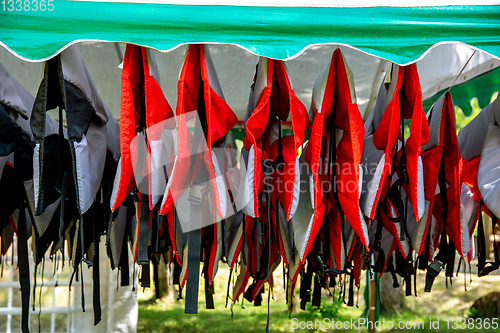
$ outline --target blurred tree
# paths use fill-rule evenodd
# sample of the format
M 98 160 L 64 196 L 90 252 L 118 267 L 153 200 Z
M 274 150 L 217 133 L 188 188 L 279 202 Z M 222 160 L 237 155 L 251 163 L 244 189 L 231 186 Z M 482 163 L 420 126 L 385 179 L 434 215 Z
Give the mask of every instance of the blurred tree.
M 455 109 L 456 121 L 456 126 L 457 134 L 459 130 L 470 122 L 481 111 L 481 109 L 478 102 L 478 99 L 475 97 L 471 99 L 470 103 L 472 110 L 472 111 L 471 115 L 467 117 L 464 113 L 460 107 L 456 106 L 454 107 Z M 491 104 L 497 97 L 499 92 L 495 92 L 491 97 L 490 102 Z

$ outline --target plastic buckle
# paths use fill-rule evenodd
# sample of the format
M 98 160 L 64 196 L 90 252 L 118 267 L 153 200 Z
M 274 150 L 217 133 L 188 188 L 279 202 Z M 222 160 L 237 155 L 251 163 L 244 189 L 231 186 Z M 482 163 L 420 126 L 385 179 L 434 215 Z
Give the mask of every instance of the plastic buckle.
M 439 273 L 444 265 L 444 263 L 436 259 L 433 260 L 433 261 L 428 267 L 427 271 L 431 276 L 435 277 L 440 274 Z
M 191 184 L 191 187 L 188 198 L 188 201 L 193 204 L 199 205 L 201 204 L 203 195 L 204 195 L 206 186 L 204 185 L 195 184 Z

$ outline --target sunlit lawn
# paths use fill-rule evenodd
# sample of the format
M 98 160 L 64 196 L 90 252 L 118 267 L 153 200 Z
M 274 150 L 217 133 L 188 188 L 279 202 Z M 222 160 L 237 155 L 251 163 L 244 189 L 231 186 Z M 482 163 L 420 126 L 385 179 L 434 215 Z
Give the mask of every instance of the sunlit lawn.
M 247 332 L 265 332 L 267 318 L 267 289 L 263 296 L 262 306 L 257 307 L 245 300 L 242 306 L 241 301 L 235 304 L 231 313 L 230 305 L 225 309 L 225 302 L 228 273 L 228 269 L 221 269 L 217 275 L 214 294 L 215 310 L 206 310 L 203 289 L 200 285 L 199 312 L 196 316 L 184 314 L 184 300 L 177 301 L 173 291 L 162 300 L 151 303 L 152 290 L 139 291 L 139 317 L 138 332 Z M 394 326 L 392 330 L 387 327 L 376 331 L 383 332 L 393 331 L 448 332 L 457 331 L 453 329 L 454 320 L 468 317 L 470 306 L 474 300 L 493 291 L 499 290 L 500 276 L 496 275 L 480 278 L 473 276 L 473 281 L 470 285 L 467 277 L 467 291 L 464 290 L 464 278 L 462 274 L 455 278 L 452 287 L 446 288 L 443 273 L 436 280 L 431 294 L 424 292 L 425 273 L 418 273 L 418 296 L 407 297 L 404 312 L 391 315 L 383 315 L 380 320 L 391 321 Z M 331 319 L 334 326 L 338 321 L 356 321 L 362 316 L 365 304 L 363 298 L 364 283 L 362 283 L 359 298 L 359 307 L 348 307 L 336 299 L 334 305 L 332 298 L 324 293 L 322 299 L 322 306 L 320 310 L 310 307 L 305 311 L 299 310 L 289 314 L 285 300 L 285 292 L 283 288 L 281 269 L 275 273 L 275 284 L 274 297 L 270 304 L 270 332 L 286 332 L 291 331 L 292 326 L 297 327 L 289 318 L 297 318 L 296 323 L 304 320 L 303 327 L 307 325 L 308 321 L 316 322 L 316 329 L 296 329 L 300 332 L 332 331 L 341 332 L 351 332 L 351 330 L 320 328 L 319 322 L 324 323 Z M 423 322 L 423 329 L 398 329 L 400 320 L 404 325 L 407 321 Z M 438 318 L 440 323 L 439 330 L 430 328 L 429 320 L 436 321 Z M 461 331 L 492 332 L 500 330 L 466 330 Z M 360 328 L 353 331 L 366 332 L 366 328 Z M 295 294 L 296 302 L 300 302 L 298 293 Z M 449 329 L 447 329 L 447 319 L 449 323 Z

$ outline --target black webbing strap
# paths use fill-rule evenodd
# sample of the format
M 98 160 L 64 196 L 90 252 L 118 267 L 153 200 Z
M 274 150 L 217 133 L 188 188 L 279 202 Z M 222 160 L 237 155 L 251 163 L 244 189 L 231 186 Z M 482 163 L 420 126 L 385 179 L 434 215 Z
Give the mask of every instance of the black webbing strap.
M 228 281 L 226 293 L 225 308 L 227 308 L 229 298 L 229 294 L 231 281 L 233 269 L 231 267 L 229 271 L 229 276 Z
M 153 280 L 155 288 L 155 299 L 159 299 L 161 298 L 161 294 L 160 290 L 161 288 L 159 278 L 159 263 L 156 259 L 156 256 L 153 255 L 152 259 L 153 267 Z
M 347 306 L 353 307 L 354 305 L 354 272 L 352 266 L 351 267 L 351 271 L 352 272 L 348 273 L 349 279 L 349 290 Z
M 321 291 L 322 287 L 320 282 L 319 275 L 317 272 L 314 277 L 314 286 L 312 298 L 312 306 L 315 306 L 319 308 L 321 305 Z
M 325 206 L 326 205 L 325 209 L 324 220 L 322 224 L 322 248 L 323 258 L 328 266 L 330 262 L 330 246 L 331 248 L 330 240 L 328 215 L 329 211 L 329 201 L 331 200 L 326 200 Z M 332 183 L 332 177 L 331 173 L 332 165 L 332 158 L 335 158 L 331 155 L 336 155 L 335 142 L 335 131 L 334 120 L 333 124 L 330 130 L 329 150 L 327 166 L 327 180 L 322 189 L 325 194 L 328 195 L 329 189 L 324 188 L 327 183 L 331 190 Z M 334 173 L 337 172 L 335 168 Z M 336 184 L 333 185 L 336 187 Z
M 425 287 L 424 292 L 430 292 L 435 278 L 445 266 L 448 261 L 450 261 L 450 255 L 454 255 L 454 246 L 452 247 L 448 244 L 446 230 L 448 211 L 447 193 L 446 184 L 444 158 L 442 154 L 440 167 L 438 175 L 438 184 L 440 189 L 440 193 L 442 209 L 443 228 L 440 241 L 440 249 L 438 253 L 434 258 L 433 262 L 428 266 L 426 276 Z M 452 266 L 451 270 L 453 270 Z
M 448 260 L 448 256 L 446 236 L 444 229 L 441 235 L 441 242 L 440 249 L 438 253 L 434 258 L 433 262 L 428 265 L 426 276 L 424 292 L 430 292 L 435 278 L 440 272 L 444 267 Z
M 412 288 L 411 289 L 412 283 L 412 281 L 411 276 L 415 273 L 414 270 L 415 270 L 411 261 L 410 256 L 407 256 L 410 258 L 405 258 L 400 254 L 399 253 L 396 257 L 396 266 L 395 271 L 401 276 L 404 281 L 406 293 L 406 296 L 410 296 Z
M 141 265 L 141 274 L 140 281 L 141 287 L 146 288 L 150 288 L 151 284 L 150 277 L 150 261 L 148 260 L 149 261 L 145 264 Z
M 485 239 L 484 230 L 481 211 L 480 212 L 480 224 L 481 232 L 483 236 L 481 241 L 479 240 L 480 236 L 479 229 L 478 225 L 478 243 L 482 242 L 482 250 L 480 253 L 481 257 L 480 261 L 478 258 L 478 275 L 479 277 L 487 275 L 491 273 L 491 272 L 500 268 L 500 256 L 499 256 L 495 233 L 494 230 L 497 223 L 498 219 L 494 214 L 490 212 L 492 221 L 492 230 L 494 242 L 494 254 L 495 262 L 486 262 L 486 254 Z M 481 262 L 481 267 L 479 265 Z M 479 249 L 479 243 L 478 246 Z
M 206 309 L 215 309 L 214 304 L 213 293 L 214 295 L 214 286 L 209 284 L 209 274 L 210 276 L 209 269 L 209 260 L 206 260 L 203 270 L 204 270 L 204 279 L 205 293 Z
M 446 271 L 445 276 L 448 277 L 452 278 L 455 264 L 455 247 L 451 239 L 450 238 L 448 245 L 448 254 L 449 252 L 448 260 L 446 263 Z
M 407 170 L 407 159 L 405 151 L 405 142 L 404 127 L 405 129 L 404 122 L 404 101 L 403 97 L 405 94 L 404 85 L 401 86 L 401 87 L 399 99 L 400 101 L 400 108 L 401 128 L 401 132 L 402 142 L 400 162 L 399 166 L 400 168 L 402 182 L 405 184 L 409 184 L 409 178 Z M 396 153 L 397 155 L 397 150 Z
M 120 284 L 123 288 L 123 286 L 127 286 L 130 284 L 129 269 L 129 261 L 128 246 L 127 241 L 128 240 L 124 239 L 122 245 L 119 265 L 120 271 L 120 277 L 121 279 Z
M 92 209 L 93 219 L 94 250 L 93 267 L 92 265 L 93 273 L 93 303 L 94 321 L 94 325 L 97 325 L 101 320 L 101 316 L 100 291 L 99 261 L 99 232 L 96 226 L 95 209 L 93 206 L 89 209 Z
M 60 213 L 59 238 L 60 242 L 60 246 L 59 250 L 61 251 L 63 258 L 63 263 L 64 261 L 64 253 L 65 229 L 64 231 L 65 223 L 65 211 L 67 191 L 69 186 L 70 179 L 69 174 L 65 171 L 64 170 L 63 175 L 61 189 Z
M 495 228 L 497 224 L 498 218 L 492 213 L 491 212 L 492 224 L 492 230 L 494 242 L 494 259 L 495 257 L 494 269 L 498 269 L 500 265 L 500 256 L 498 250 L 496 239 L 495 230 Z
M 139 226 L 138 243 L 137 264 L 141 265 L 145 265 L 149 263 L 148 247 L 149 241 L 149 227 L 148 223 L 149 217 L 149 195 L 145 193 L 142 193 L 141 198 L 140 213 Z M 147 183 L 149 178 L 147 176 L 144 181 Z
M 202 231 L 199 227 L 187 233 L 188 250 L 187 269 L 186 275 L 187 281 L 185 299 L 185 313 L 192 314 L 196 314 L 198 311 L 198 295 L 200 271 L 201 247 L 201 237 Z M 191 203 L 190 208 L 190 215 L 189 219 L 190 223 L 201 223 L 203 216 L 203 208 L 205 199 L 202 199 L 201 204 Z
M 375 273 L 382 273 L 384 269 L 384 265 L 386 260 L 386 257 L 383 249 L 381 245 L 382 234 L 383 224 L 380 212 L 380 208 L 377 208 L 377 229 L 375 234 L 374 251 L 378 251 L 378 255 L 377 260 L 373 268 Z M 390 260 L 391 262 L 391 266 L 392 264 L 392 260 Z
M 477 235 L 478 261 L 478 265 L 477 263 L 478 270 L 478 274 L 479 276 L 479 272 L 483 271 L 484 268 L 486 264 L 486 250 L 485 237 L 483 221 L 482 212 L 482 208 L 484 203 L 482 199 L 481 200 L 479 206 L 479 217 L 477 227 Z
M 186 278 L 185 313 L 194 314 L 198 313 L 198 295 L 200 271 L 201 247 L 201 229 L 197 228 L 187 233 L 187 238 L 188 250 L 188 254 L 186 274 Z M 197 114 L 199 119 L 199 123 L 195 121 L 195 126 L 193 134 L 191 164 L 190 162 L 189 179 L 192 180 L 194 167 L 198 153 L 200 142 L 205 135 L 206 123 L 206 109 L 204 97 L 204 86 L 202 78 L 200 76 L 200 84 L 198 93 Z M 207 201 L 200 189 L 201 196 L 195 197 L 190 194 L 189 199 L 191 203 L 190 208 L 190 212 L 189 223 L 193 225 L 202 222 L 204 201 Z M 202 165 L 194 182 L 191 186 L 193 191 L 198 185 L 196 180 L 200 179 L 200 183 L 205 182 L 207 177 L 203 178 L 201 174 L 202 170 L 207 171 Z M 201 124 L 201 129 L 197 126 Z
M 306 309 L 306 305 L 311 299 L 311 294 L 312 274 L 312 270 L 310 267 L 310 261 L 308 264 L 307 270 L 303 268 L 302 271 L 301 276 L 300 297 L 301 301 L 300 303 L 300 307 L 303 311 L 304 310 Z
M 424 249 L 421 255 L 419 256 L 418 261 L 418 268 L 422 270 L 424 270 L 428 268 L 429 262 L 430 242 L 430 236 L 431 232 L 430 231 L 430 226 L 431 225 L 427 226 L 427 231 L 425 241 Z
M 209 284 L 210 280 L 211 272 L 209 271 L 210 257 L 210 247 L 214 240 L 213 235 L 214 230 L 213 226 L 208 226 L 204 235 L 202 243 L 203 252 L 205 256 L 204 259 L 203 273 L 204 279 L 204 284 L 205 288 L 204 289 L 205 295 L 206 309 L 215 309 L 213 296 L 214 294 L 214 288 L 213 284 Z
M 25 206 L 24 202 L 19 210 L 18 227 L 18 264 L 22 303 L 22 308 L 21 325 L 23 333 L 29 333 L 29 310 L 30 288 L 30 284 L 27 239 L 27 231 L 25 211 Z
M 384 215 L 393 223 L 402 223 L 403 219 L 403 202 L 401 198 L 401 194 L 402 180 L 398 178 L 389 188 L 384 199 L 382 203 L 382 207 Z M 398 213 L 398 217 L 392 217 L 390 213 L 389 215 L 387 201 L 390 201 L 394 209 Z M 399 229 L 402 230 L 402 228 Z
M 385 272 L 390 272 L 393 279 L 393 288 L 399 288 L 399 284 L 397 278 L 393 261 L 393 259 L 392 254 L 387 262 Z

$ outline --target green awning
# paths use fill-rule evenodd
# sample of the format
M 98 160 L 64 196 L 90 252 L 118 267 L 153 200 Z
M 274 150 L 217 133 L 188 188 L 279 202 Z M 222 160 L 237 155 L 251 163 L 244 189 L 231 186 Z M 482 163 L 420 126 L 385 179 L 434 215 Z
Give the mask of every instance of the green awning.
M 185 43 L 219 43 L 236 44 L 258 55 L 280 59 L 291 59 L 310 45 L 329 43 L 349 45 L 376 56 L 401 64 L 415 61 L 434 45 L 445 42 L 462 42 L 500 58 L 500 6 L 495 5 L 473 6 L 407 7 L 359 7 L 355 8 L 329 7 L 281 7 L 206 5 L 178 5 L 155 3 L 109 2 L 51 0 L 53 10 L 9 10 L 9 4 L 0 13 L 0 41 L 18 55 L 26 59 L 37 60 L 49 58 L 71 43 L 82 40 L 118 41 L 143 45 L 162 51 L 166 51 Z

